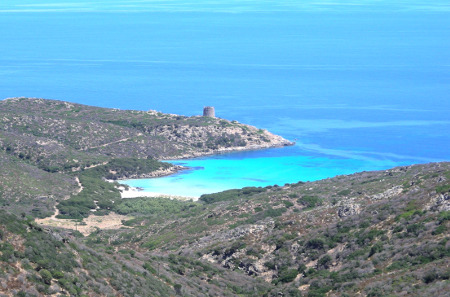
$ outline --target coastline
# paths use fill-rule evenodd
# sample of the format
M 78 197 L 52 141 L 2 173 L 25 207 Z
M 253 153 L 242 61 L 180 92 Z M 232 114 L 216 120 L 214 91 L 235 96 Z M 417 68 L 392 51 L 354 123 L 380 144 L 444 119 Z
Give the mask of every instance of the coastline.
M 222 148 L 209 152 L 193 152 L 180 156 L 160 159 L 160 161 L 171 160 L 177 160 L 190 159 L 208 156 L 244 151 L 262 150 L 266 149 L 283 147 L 295 145 L 295 143 L 276 135 L 272 135 L 276 137 L 279 142 L 275 144 L 271 142 L 267 143 L 267 145 L 248 145 L 244 147 L 238 147 Z M 198 201 L 199 197 L 173 195 L 165 193 L 146 191 L 124 184 L 125 186 L 118 187 L 122 199 L 139 198 L 164 198 L 182 200 L 187 200 Z M 140 175 L 134 175 L 126 178 L 122 178 L 115 180 L 116 181 L 120 183 L 120 181 L 135 179 L 144 179 L 157 178 L 172 175 L 184 170 L 189 170 L 189 167 L 178 165 L 174 165 L 171 167 Z M 114 180 L 108 180 L 113 183 Z
M 163 169 L 159 169 L 155 171 L 143 174 L 138 175 L 138 174 L 131 175 L 126 177 L 121 177 L 117 179 L 108 181 L 113 182 L 115 181 L 119 182 L 123 180 L 135 179 L 154 178 L 162 177 L 171 175 L 183 170 L 188 170 L 189 168 L 184 166 L 171 164 L 172 166 L 168 168 Z
M 121 196 L 122 199 L 139 198 L 164 198 L 180 200 L 187 201 L 187 200 L 198 201 L 199 197 L 192 197 L 173 195 L 161 193 L 145 191 L 143 191 L 138 188 L 134 187 L 130 187 L 126 188 L 122 186 L 121 186 L 117 189 L 119 189 Z
M 164 157 L 160 159 L 160 161 L 171 160 L 179 160 L 196 158 L 229 153 L 244 151 L 265 150 L 263 149 L 279 148 L 283 147 L 292 146 L 296 144 L 296 143 L 285 139 L 280 136 L 277 136 L 282 139 L 276 143 L 269 142 L 266 144 L 256 144 L 248 145 L 241 147 L 225 147 L 214 150 L 209 151 L 191 152 L 176 156 L 170 157 Z M 184 169 L 189 169 L 188 167 Z

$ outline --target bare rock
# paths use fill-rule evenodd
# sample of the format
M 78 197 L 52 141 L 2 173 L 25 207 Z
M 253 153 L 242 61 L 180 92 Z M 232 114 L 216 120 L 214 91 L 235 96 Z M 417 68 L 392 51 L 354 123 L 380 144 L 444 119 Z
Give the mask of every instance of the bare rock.
M 448 193 L 443 193 L 445 194 L 440 194 L 436 197 L 435 204 L 439 211 L 449 211 L 450 209 L 450 194 Z
M 396 186 L 383 192 L 378 194 L 376 194 L 370 197 L 373 201 L 374 200 L 388 199 L 400 194 L 403 190 L 402 186 Z
M 341 218 L 350 216 L 355 215 L 360 213 L 360 206 L 357 204 L 347 204 L 340 206 L 338 210 L 338 216 Z

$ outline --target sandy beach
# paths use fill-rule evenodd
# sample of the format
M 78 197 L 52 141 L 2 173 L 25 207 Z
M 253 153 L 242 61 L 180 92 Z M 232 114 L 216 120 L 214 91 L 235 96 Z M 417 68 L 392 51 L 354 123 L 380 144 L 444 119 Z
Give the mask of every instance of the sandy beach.
M 193 197 L 183 196 L 171 195 L 162 193 L 143 191 L 139 189 L 134 187 L 130 187 L 126 188 L 121 186 L 121 187 L 117 188 L 120 190 L 122 199 L 130 198 L 147 197 L 159 197 L 171 199 L 184 200 L 189 200 L 196 201 L 200 198 L 198 197 Z

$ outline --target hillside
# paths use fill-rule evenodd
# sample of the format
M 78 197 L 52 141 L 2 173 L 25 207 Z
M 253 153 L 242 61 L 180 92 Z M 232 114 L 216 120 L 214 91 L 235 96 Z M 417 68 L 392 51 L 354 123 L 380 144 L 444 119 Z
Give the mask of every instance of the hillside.
M 107 210 L 119 196 L 119 192 L 100 178 L 116 179 L 172 173 L 180 169 L 169 164 L 157 162 L 153 160 L 182 158 L 205 155 L 227 151 L 256 149 L 288 145 L 292 143 L 265 130 L 223 119 L 198 116 L 190 117 L 161 113 L 154 111 L 141 111 L 110 109 L 83 105 L 60 101 L 30 98 L 14 98 L 0 101 L 0 163 L 3 169 L 0 173 L 0 204 L 17 214 L 24 213 L 43 218 L 51 214 L 56 202 L 73 198 L 61 213 L 71 217 L 87 216 L 90 209 L 95 209 L 94 201 L 100 201 L 100 209 Z M 83 171 L 100 166 L 107 173 L 88 176 Z M 105 198 L 103 194 L 107 188 L 110 195 Z
M 37 226 L 27 218 L 19 218 L 2 213 L 0 273 L 2 277 L 0 292 L 10 296 L 40 296 L 58 293 L 76 296 L 147 296 L 150 289 L 154 296 L 430 296 L 445 296 L 450 289 L 449 276 L 450 162 L 394 168 L 384 171 L 359 173 L 313 182 L 289 184 L 282 187 L 250 188 L 238 189 L 202 196 L 199 202 L 187 202 L 163 199 L 127 199 L 114 211 L 129 216 L 120 230 L 97 230 L 85 238 L 75 231 Z M 49 256 L 48 250 L 55 251 L 64 258 Z
M 450 290 L 449 282 L 450 166 L 448 162 L 399 167 L 384 171 L 364 172 L 312 182 L 305 182 L 260 188 L 250 187 L 201 196 L 198 202 L 153 198 L 121 199 L 119 179 L 167 174 L 180 169 L 157 159 L 176 158 L 208 154 L 229 150 L 252 149 L 291 144 L 282 138 L 250 126 L 217 118 L 188 117 L 141 111 L 125 111 L 87 106 L 52 100 L 18 98 L 0 101 L 0 296 L 329 296 L 445 296 Z
M 122 158 L 126 157 L 163 159 L 168 158 L 182 158 L 217 153 L 221 151 L 263 148 L 293 144 L 288 141 L 265 130 L 223 119 L 198 116 L 190 117 L 168 114 L 152 111 L 119 110 L 89 106 L 60 101 L 29 98 L 14 98 L 0 101 L 1 148 L 22 159 L 29 160 L 36 163 L 45 170 L 78 169 L 113 158 Z

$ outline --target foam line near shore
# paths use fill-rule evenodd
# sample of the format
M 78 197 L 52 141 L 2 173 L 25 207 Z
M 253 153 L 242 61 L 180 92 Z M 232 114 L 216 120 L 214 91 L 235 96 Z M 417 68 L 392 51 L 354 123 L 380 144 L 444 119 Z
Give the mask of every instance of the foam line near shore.
M 176 195 L 172 195 L 163 193 L 152 192 L 146 191 L 142 191 L 135 187 L 130 187 L 127 189 L 120 187 L 119 189 L 121 192 L 121 198 L 123 199 L 136 198 L 146 197 L 151 198 L 157 198 L 155 197 L 164 198 L 182 200 L 189 200 L 196 201 L 200 198 L 198 197 L 189 197 Z

